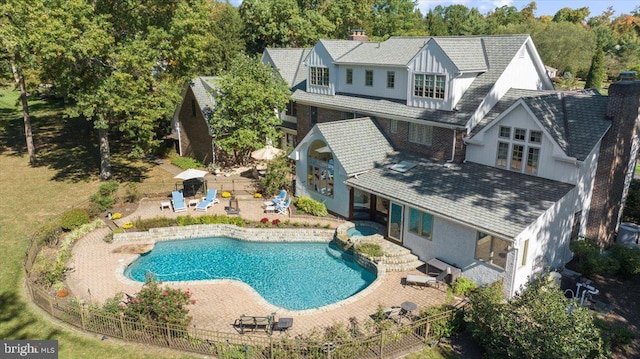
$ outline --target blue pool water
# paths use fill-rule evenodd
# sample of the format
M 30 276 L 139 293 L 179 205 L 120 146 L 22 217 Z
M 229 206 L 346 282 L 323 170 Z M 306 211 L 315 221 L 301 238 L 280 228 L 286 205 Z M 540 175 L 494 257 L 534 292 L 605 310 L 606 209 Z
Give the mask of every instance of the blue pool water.
M 333 245 L 326 243 L 308 243 L 304 242 L 284 243 L 247 242 L 224 237 L 157 242 L 153 250 L 139 257 L 125 271 L 125 277 L 144 283 L 146 272 L 152 272 L 159 281 L 177 281 L 219 279 L 223 278 L 240 280 L 251 286 L 271 304 L 291 310 L 301 310 L 315 308 L 334 303 L 352 296 L 365 288 L 375 280 L 375 275 L 357 264 L 350 255 L 343 252 Z
M 349 228 L 346 233 L 349 237 L 360 236 L 369 236 L 374 234 L 378 234 L 379 232 L 377 228 L 371 226 L 361 225 L 357 225 L 357 226 Z

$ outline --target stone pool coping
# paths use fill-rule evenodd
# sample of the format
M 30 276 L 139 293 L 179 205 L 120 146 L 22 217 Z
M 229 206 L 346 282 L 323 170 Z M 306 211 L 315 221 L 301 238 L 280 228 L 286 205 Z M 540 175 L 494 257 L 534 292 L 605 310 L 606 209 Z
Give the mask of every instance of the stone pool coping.
M 256 242 L 304 242 L 327 243 L 333 241 L 336 230 L 319 228 L 247 228 L 224 224 L 208 224 L 206 225 L 199 225 L 153 228 L 146 232 L 119 233 L 114 235 L 114 244 L 151 243 L 170 240 L 183 240 L 221 236 L 230 237 L 240 240 Z M 381 285 L 387 275 L 383 264 L 377 264 L 372 262 L 365 257 L 354 253 L 354 259 L 363 267 L 377 275 L 376 279 L 363 290 L 343 300 L 317 308 L 301 310 L 292 310 L 276 306 L 268 302 L 251 286 L 241 281 L 230 279 L 222 279 L 167 282 L 168 283 L 178 283 L 195 287 L 219 283 L 234 285 L 242 289 L 258 303 L 270 311 L 279 313 L 279 315 L 309 315 L 323 313 L 337 309 L 353 303 L 367 296 Z M 141 255 L 135 254 L 126 258 L 120 259 L 114 273 L 116 280 L 123 284 L 130 286 L 141 286 L 142 283 L 126 278 L 124 272 L 128 266 Z

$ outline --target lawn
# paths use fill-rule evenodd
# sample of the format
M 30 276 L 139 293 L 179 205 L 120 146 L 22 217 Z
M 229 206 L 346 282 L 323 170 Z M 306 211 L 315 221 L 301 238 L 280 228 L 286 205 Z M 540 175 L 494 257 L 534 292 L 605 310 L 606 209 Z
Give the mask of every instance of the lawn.
M 155 347 L 125 343 L 110 338 L 103 341 L 96 335 L 82 333 L 52 320 L 48 315 L 29 302 L 24 292 L 22 263 L 30 235 L 45 220 L 85 201 L 99 186 L 97 165 L 97 155 L 91 141 L 94 137 L 86 125 L 63 119 L 57 104 L 36 100 L 31 103 L 32 127 L 39 163 L 33 167 L 28 164 L 21 111 L 15 106 L 18 93 L 8 89 L 0 89 L 0 199 L 0 238 L 4 255 L 0 263 L 0 338 L 11 340 L 24 339 L 53 339 L 59 342 L 60 358 L 170 358 L 193 357 Z M 145 177 L 147 166 L 122 161 L 117 163 L 120 174 Z

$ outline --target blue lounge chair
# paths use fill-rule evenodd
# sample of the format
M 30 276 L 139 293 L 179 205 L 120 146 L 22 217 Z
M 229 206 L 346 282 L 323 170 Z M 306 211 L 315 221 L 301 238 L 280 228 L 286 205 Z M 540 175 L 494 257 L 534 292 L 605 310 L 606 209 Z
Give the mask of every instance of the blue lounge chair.
M 187 211 L 187 208 L 182 192 L 178 191 L 173 191 L 172 194 L 172 203 L 174 212 L 178 212 Z
M 275 209 L 279 215 L 280 214 L 286 215 L 289 207 L 292 200 L 291 197 L 289 197 L 283 202 L 276 204 Z
M 287 195 L 287 191 L 283 189 L 278 196 L 275 197 L 263 203 L 265 207 L 277 205 L 285 200 Z
M 196 207 L 195 208 L 196 211 L 205 211 L 215 203 L 219 203 L 219 201 L 216 197 L 217 193 L 217 189 L 209 189 L 207 192 L 206 197 L 203 197 L 202 201 L 198 203 Z

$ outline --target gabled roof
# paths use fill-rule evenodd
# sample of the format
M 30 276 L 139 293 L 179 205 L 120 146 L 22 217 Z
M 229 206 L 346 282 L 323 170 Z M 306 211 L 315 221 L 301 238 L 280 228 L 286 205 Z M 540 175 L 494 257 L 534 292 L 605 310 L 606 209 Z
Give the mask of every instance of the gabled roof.
M 213 113 L 213 109 L 215 108 L 215 92 L 217 77 L 209 76 L 203 76 L 193 79 L 189 84 L 193 92 L 199 107 L 202 112 L 205 119 L 209 119 Z
M 485 57 L 483 41 L 483 37 L 434 37 L 433 40 L 445 53 L 458 69 L 459 71 L 466 72 L 474 72 L 472 71 L 482 72 L 487 70 L 487 62 Z
M 349 120 L 321 123 L 316 124 L 317 129 L 324 138 L 327 144 L 332 151 L 334 156 L 344 169 L 348 176 L 369 170 L 374 167 L 381 161 L 394 152 L 393 148 L 389 142 L 371 119 L 369 117 Z
M 392 170 L 385 165 L 346 180 L 345 184 L 422 209 L 430 213 L 512 240 L 575 187 L 564 183 L 469 162 L 446 167 L 441 164 L 418 159 L 415 167 L 403 173 Z M 390 161 L 397 162 L 397 158 L 389 158 Z
M 469 137 L 471 138 L 488 126 L 501 114 L 517 101 L 521 99 L 564 152 L 568 156 L 581 160 L 585 159 L 610 127 L 611 123 L 605 119 L 607 99 L 593 89 L 580 91 L 534 91 L 510 89 L 472 131 Z
M 465 125 L 493 87 L 508 65 L 530 38 L 529 35 L 498 35 L 492 36 L 431 37 L 431 39 L 444 49 L 452 61 L 462 70 L 468 71 L 481 66 L 485 60 L 486 71 L 480 73 L 474 80 L 457 103 L 457 111 L 435 110 L 408 106 L 384 99 L 360 98 L 350 95 L 329 96 L 304 92 L 304 88 L 295 92 L 293 98 L 297 101 L 303 101 L 308 104 L 328 105 L 330 107 L 348 105 L 343 108 L 351 108 L 365 114 L 375 115 L 368 109 L 375 109 L 377 113 L 457 126 Z M 380 49 L 394 49 L 395 53 L 379 54 L 380 60 L 373 56 L 379 49 L 373 49 L 377 43 L 365 43 L 343 40 L 319 40 L 330 52 L 337 63 L 347 60 L 351 63 L 363 62 L 361 63 L 395 66 L 403 62 L 409 55 L 414 56 L 420 50 L 416 47 L 430 38 L 413 38 L 393 37 L 380 44 Z M 478 59 L 467 59 L 466 56 L 478 56 Z M 461 48 L 454 49 L 458 43 Z M 482 54 L 479 53 L 482 45 Z M 465 51 L 465 46 L 470 46 Z
M 330 55 L 333 61 L 334 61 L 341 57 L 350 51 L 362 44 L 363 42 L 351 40 L 333 40 L 321 39 L 319 41 Z
M 304 70 L 304 60 L 312 49 L 302 48 L 265 48 L 265 54 L 270 58 L 271 62 L 279 72 L 280 76 L 284 79 L 291 89 L 298 88 L 306 78 L 306 73 Z

